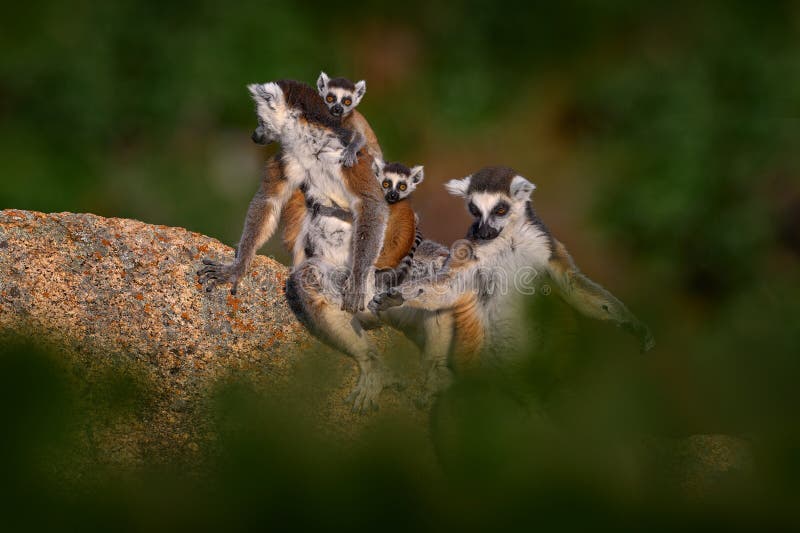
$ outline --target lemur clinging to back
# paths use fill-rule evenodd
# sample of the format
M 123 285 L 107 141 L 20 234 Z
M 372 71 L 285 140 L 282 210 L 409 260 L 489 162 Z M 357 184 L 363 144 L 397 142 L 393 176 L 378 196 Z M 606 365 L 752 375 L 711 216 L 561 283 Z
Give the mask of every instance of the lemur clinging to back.
M 376 311 L 384 311 L 400 305 L 421 309 L 454 311 L 456 345 L 456 352 L 480 352 L 486 361 L 501 360 L 534 343 L 530 324 L 525 323 L 524 296 L 514 284 L 540 274 L 552 281 L 565 301 L 585 315 L 602 320 L 610 320 L 638 337 L 643 351 L 649 350 L 654 344 L 650 331 L 613 295 L 581 273 L 562 243 L 555 239 L 534 212 L 529 198 L 535 186 L 508 167 L 487 167 L 465 178 L 448 181 L 446 187 L 450 193 L 466 199 L 468 208 L 475 220 L 470 228 L 467 240 L 457 241 L 443 267 L 428 275 L 410 279 L 399 286 L 376 296 L 369 307 Z
M 398 282 L 404 276 L 414 252 L 415 243 L 419 238 L 417 230 L 417 217 L 408 202 L 399 203 L 387 194 L 386 198 L 390 206 L 387 234 L 390 238 L 385 241 L 376 266 L 381 272 L 381 278 L 384 285 Z M 323 71 L 317 80 L 317 89 L 332 115 L 341 118 L 343 126 L 359 132 L 366 139 L 366 149 L 374 158 L 378 166 L 376 177 L 382 182 L 380 174 L 383 157 L 376 135 L 363 115 L 355 109 L 364 97 L 366 90 L 366 83 L 362 80 L 356 83 L 344 78 L 330 79 Z M 282 218 L 284 247 L 291 254 L 294 265 L 300 264 L 306 257 L 306 247 L 302 238 L 298 240 L 302 230 L 302 225 L 308 205 L 303 193 L 299 190 L 294 193 L 284 209 Z M 406 190 L 397 192 L 406 198 L 423 179 L 420 166 L 414 180 L 408 182 Z M 259 118 L 259 126 L 253 133 L 252 139 L 259 144 L 266 144 Z M 390 172 L 390 180 L 397 176 L 396 168 L 394 172 Z
M 317 89 L 331 114 L 340 120 L 343 127 L 359 132 L 366 140 L 366 149 L 374 159 L 382 161 L 382 152 L 375 133 L 361 113 L 355 110 L 366 92 L 366 83 L 362 80 L 355 84 L 346 78 L 335 78 L 331 81 L 325 73 L 321 72 L 317 82 Z M 294 266 L 305 260 L 305 247 L 303 242 L 298 240 L 307 208 L 306 200 L 301 190 L 296 190 L 286 205 L 282 215 L 284 248 L 292 255 Z M 251 136 L 255 143 L 264 145 L 271 142 L 264 131 L 261 118 L 258 118 L 258 125 Z
M 353 145 L 364 145 L 362 135 L 342 127 L 340 119 L 330 114 L 323 99 L 310 87 L 298 82 L 282 80 L 248 87 L 256 105 L 262 131 L 268 141 L 280 141 L 281 151 L 270 161 L 259 191 L 251 202 L 242 238 L 233 264 L 223 264 L 204 259 L 205 267 L 198 272 L 200 282 L 207 284 L 209 292 L 219 283 L 231 282 L 235 288 L 257 250 L 274 232 L 282 209 L 295 191 L 302 186 L 306 197 L 314 206 L 304 214 L 305 241 L 312 255 L 294 267 L 287 283 L 287 297 L 294 310 L 312 332 L 355 359 L 360 369 L 360 375 L 352 396 L 356 410 L 372 407 L 384 385 L 384 378 L 376 347 L 364 332 L 360 318 L 372 320 L 372 314 L 361 313 L 374 292 L 374 268 L 383 244 L 389 211 L 373 169 L 373 158 L 367 151 L 354 152 Z M 350 153 L 358 154 L 353 167 L 348 167 Z

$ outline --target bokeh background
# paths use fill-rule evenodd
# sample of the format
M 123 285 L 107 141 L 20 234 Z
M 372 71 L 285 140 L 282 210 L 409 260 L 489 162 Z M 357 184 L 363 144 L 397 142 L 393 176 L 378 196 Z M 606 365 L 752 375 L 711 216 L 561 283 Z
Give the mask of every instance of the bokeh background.
M 778 516 L 800 501 L 800 437 L 796 409 L 800 402 L 800 77 L 800 3 L 735 0 L 640 2 L 629 0 L 501 3 L 475 0 L 453 4 L 412 0 L 404 2 L 151 2 L 120 0 L 114 2 L 40 1 L 4 5 L 0 29 L 0 208 L 86 212 L 186 227 L 234 245 L 264 162 L 274 149 L 257 147 L 248 138 L 256 121 L 244 84 L 287 77 L 313 83 L 320 72 L 367 81 L 368 92 L 359 108 L 370 121 L 389 160 L 425 165 L 427 179 L 413 198 L 426 235 L 448 243 L 464 234 L 469 222 L 461 202 L 447 196 L 440 184 L 490 164 L 509 164 L 538 185 L 533 204 L 555 235 L 565 242 L 584 271 L 619 296 L 652 327 L 659 345 L 646 360 L 635 359 L 635 345 L 618 331 L 586 321 L 577 349 L 590 361 L 610 360 L 600 388 L 609 402 L 586 401 L 610 416 L 651 393 L 661 394 L 659 408 L 646 412 L 677 434 L 723 432 L 759 436 L 765 505 L 747 517 Z M 517 457 L 518 448 L 493 443 L 492 453 Z M 263 252 L 287 260 L 276 239 Z M 484 472 L 474 478 L 493 486 L 501 483 Z M 411 494 L 419 480 L 401 478 Z M 588 497 L 581 505 L 592 510 L 599 500 Z M 554 475 L 560 487 L 573 478 Z M 418 496 L 429 504 L 439 496 Z

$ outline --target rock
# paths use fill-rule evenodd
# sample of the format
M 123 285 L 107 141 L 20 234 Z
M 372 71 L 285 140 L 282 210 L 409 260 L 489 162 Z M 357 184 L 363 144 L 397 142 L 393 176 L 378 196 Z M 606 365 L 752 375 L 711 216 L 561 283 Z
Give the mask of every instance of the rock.
M 225 285 L 208 294 L 197 282 L 196 272 L 203 257 L 229 262 L 235 251 L 209 237 L 180 228 L 151 225 L 138 221 L 69 213 L 47 214 L 17 210 L 0 211 L 0 331 L 36 338 L 70 360 L 81 382 L 101 381 L 110 375 L 130 377 L 154 399 L 125 418 L 112 418 L 93 433 L 93 456 L 116 466 L 142 462 L 164 450 L 187 449 L 196 453 L 215 440 L 207 400 L 216 386 L 232 377 L 255 381 L 267 389 L 289 395 L 289 402 L 305 404 L 318 427 L 347 438 L 371 423 L 375 416 L 353 414 L 345 400 L 358 375 L 352 360 L 318 343 L 299 324 L 285 302 L 284 289 L 288 268 L 268 258 L 257 256 L 234 298 Z M 747 442 L 724 435 L 698 435 L 684 439 L 648 439 L 645 453 L 667 468 L 686 492 L 703 494 L 721 475 L 747 468 L 751 461 Z M 420 391 L 414 380 L 402 395 L 390 389 L 381 395 L 381 413 L 410 415 L 423 424 L 427 415 L 413 406 Z M 398 335 L 382 330 L 374 334 L 381 344 L 404 342 Z
M 288 308 L 283 294 L 288 268 L 266 257 L 257 256 L 234 298 L 225 285 L 208 294 L 197 282 L 196 272 L 203 257 L 224 261 L 233 259 L 234 250 L 207 236 L 179 228 L 152 225 L 137 221 L 70 213 L 47 214 L 17 210 L 3 210 L 0 219 L 0 330 L 43 340 L 90 375 L 107 375 L 108 370 L 133 376 L 151 390 L 157 401 L 125 428 L 128 453 L 136 456 L 143 450 L 170 446 L 175 440 L 202 442 L 205 425 L 197 421 L 197 411 L 211 388 L 232 374 L 260 381 L 277 390 L 286 390 L 299 370 L 311 366 L 329 379 L 320 384 L 314 408 L 322 423 L 337 433 L 359 427 L 370 418 L 352 414 L 344 400 L 355 381 L 356 369 L 350 359 L 320 344 L 307 333 Z M 387 391 L 381 401 L 390 409 L 402 399 Z M 386 343 L 386 332 L 378 332 L 378 340 Z M 175 437 L 188 432 L 189 439 Z

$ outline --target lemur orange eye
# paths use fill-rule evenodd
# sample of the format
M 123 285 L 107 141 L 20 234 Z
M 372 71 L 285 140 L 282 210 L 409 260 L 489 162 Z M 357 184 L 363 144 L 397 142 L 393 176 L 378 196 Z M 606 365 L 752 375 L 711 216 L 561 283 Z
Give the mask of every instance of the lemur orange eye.
M 352 103 L 352 99 L 348 98 L 345 98 L 343 101 L 343 102 L 346 106 L 350 106 Z
M 407 185 L 405 183 L 401 183 L 398 188 L 400 189 L 398 190 L 405 191 L 407 189 Z
M 507 210 L 504 208 L 499 208 L 495 210 L 495 214 L 499 215 L 501 216 L 506 214 Z
M 383 188 L 389 188 L 391 184 L 390 183 L 388 180 L 384 180 L 382 183 Z
M 328 103 L 332 103 L 335 99 L 333 95 L 329 94 L 326 96 L 326 100 Z

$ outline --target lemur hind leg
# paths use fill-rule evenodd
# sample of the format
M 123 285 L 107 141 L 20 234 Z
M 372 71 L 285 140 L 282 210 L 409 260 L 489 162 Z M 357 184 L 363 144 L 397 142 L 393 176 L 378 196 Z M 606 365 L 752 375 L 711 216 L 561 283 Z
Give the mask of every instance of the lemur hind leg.
M 345 283 L 347 274 L 334 266 L 316 258 L 312 258 L 297 266 L 289 277 L 287 283 L 286 296 L 291 308 L 308 329 L 322 341 L 352 357 L 358 365 L 360 373 L 357 383 L 347 400 L 353 403 L 353 411 L 363 412 L 378 409 L 378 398 L 385 385 L 392 381 L 382 363 L 377 349 L 356 316 L 341 309 L 341 286 Z
M 424 408 L 442 391 L 448 387 L 452 381 L 453 377 L 449 364 L 449 357 L 453 341 L 453 317 L 450 311 L 431 311 L 406 307 L 391 307 L 379 313 L 381 321 L 402 332 L 408 339 L 412 341 L 421 352 L 423 369 L 425 378 L 422 396 L 416 401 L 417 407 Z
M 425 376 L 424 391 L 423 395 L 417 403 L 419 407 L 428 407 L 438 395 L 450 386 L 453 380 L 453 373 L 450 365 L 449 358 L 452 351 L 454 335 L 454 318 L 450 309 L 440 311 L 423 311 L 423 330 L 425 338 L 423 351 L 422 351 Z

